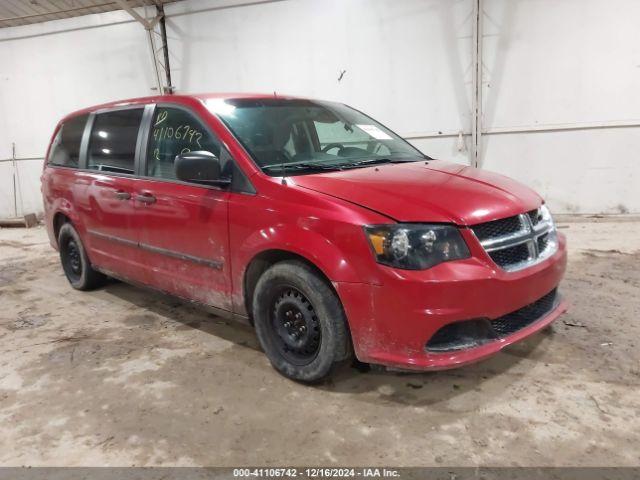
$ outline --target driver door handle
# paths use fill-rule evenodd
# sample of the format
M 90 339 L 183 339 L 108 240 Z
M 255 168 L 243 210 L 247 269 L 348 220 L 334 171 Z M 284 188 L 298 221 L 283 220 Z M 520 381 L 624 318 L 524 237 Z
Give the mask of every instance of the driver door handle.
M 131 198 L 131 194 L 122 190 L 119 190 L 115 192 L 115 197 L 119 200 L 127 200 Z
M 143 192 L 141 193 L 136 195 L 135 199 L 140 202 L 147 204 L 152 204 L 156 202 L 156 198 L 152 193 L 148 192 Z

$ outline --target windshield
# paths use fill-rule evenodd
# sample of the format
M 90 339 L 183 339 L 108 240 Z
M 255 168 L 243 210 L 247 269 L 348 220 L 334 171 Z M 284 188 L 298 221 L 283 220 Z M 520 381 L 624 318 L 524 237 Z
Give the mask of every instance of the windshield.
M 217 99 L 207 101 L 207 107 L 227 125 L 253 157 L 257 164 L 269 175 L 278 176 L 285 172 L 289 176 L 293 171 L 301 174 L 321 170 L 331 170 L 364 167 L 372 164 L 420 160 L 426 157 L 407 142 L 380 124 L 356 110 L 338 103 L 293 99 L 274 98 L 259 99 Z

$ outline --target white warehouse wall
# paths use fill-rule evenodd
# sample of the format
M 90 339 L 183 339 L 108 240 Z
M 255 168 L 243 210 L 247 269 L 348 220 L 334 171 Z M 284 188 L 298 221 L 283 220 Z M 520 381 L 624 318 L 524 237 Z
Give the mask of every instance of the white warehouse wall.
M 216 91 L 272 91 L 343 101 L 372 115 L 435 157 L 466 163 L 470 161 L 471 96 L 473 0 L 291 0 L 258 2 L 189 0 L 165 6 L 173 79 L 179 92 Z M 640 135 L 637 127 L 508 133 L 515 129 L 546 128 L 638 123 L 640 94 L 632 85 L 639 86 L 640 44 L 635 19 L 640 18 L 638 0 L 484 0 L 482 167 L 512 176 L 541 191 L 556 212 L 640 212 L 640 193 L 632 187 L 638 183 Z M 145 31 L 124 12 L 115 12 L 0 30 L 0 159 L 11 157 L 11 143 L 15 141 L 17 157 L 42 157 L 56 120 L 69 111 L 105 101 L 155 93 Z M 22 200 L 26 211 L 41 210 L 39 194 L 39 161 L 19 162 Z M 12 164 L 0 162 L 0 217 L 13 213 Z M 461 143 L 456 136 L 465 133 Z
M 484 40 L 483 127 L 489 131 L 507 131 L 511 129 L 578 128 L 571 130 L 492 134 L 484 135 L 482 165 L 486 168 L 504 173 L 532 186 L 547 198 L 554 211 L 580 213 L 640 213 L 640 2 L 634 0 L 484 0 Z
M 240 8 L 215 8 L 230 2 L 193 0 L 167 5 L 168 31 L 174 81 L 181 91 L 225 91 L 278 92 L 344 102 L 369 114 L 432 155 L 464 163 L 469 161 L 469 151 L 459 149 L 457 138 L 423 138 L 471 131 L 472 0 L 307 0 L 272 1 Z
M 112 100 L 152 94 L 153 77 L 146 32 L 124 12 L 114 12 L 17 27 L 0 29 L 0 218 L 11 217 L 25 213 L 42 211 L 39 180 L 42 169 L 42 160 L 54 128 L 59 119 L 66 114 L 84 107 Z M 29 158 L 14 163 L 4 160 L 12 158 L 12 144 L 15 144 L 15 158 Z M 14 175 L 18 187 L 14 195 Z

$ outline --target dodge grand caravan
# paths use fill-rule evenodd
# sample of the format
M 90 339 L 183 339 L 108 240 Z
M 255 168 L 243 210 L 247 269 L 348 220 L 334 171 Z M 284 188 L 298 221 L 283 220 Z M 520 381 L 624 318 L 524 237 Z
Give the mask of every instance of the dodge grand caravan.
M 62 267 L 72 287 L 83 291 L 97 287 L 108 276 L 152 288 L 210 307 L 219 314 L 252 323 L 261 345 L 276 370 L 301 382 L 324 378 L 335 363 L 351 358 L 401 369 L 442 369 L 460 366 L 486 357 L 548 325 L 567 309 L 557 290 L 566 266 L 566 245 L 540 195 L 505 176 L 429 158 L 381 124 L 353 108 L 336 103 L 279 96 L 243 95 L 152 96 L 88 108 L 67 116 L 55 127 L 41 181 L 50 243 L 59 250 Z

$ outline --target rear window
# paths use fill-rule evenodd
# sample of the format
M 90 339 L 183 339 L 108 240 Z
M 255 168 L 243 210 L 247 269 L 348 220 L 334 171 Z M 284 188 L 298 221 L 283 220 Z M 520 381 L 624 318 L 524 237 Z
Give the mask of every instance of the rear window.
M 112 172 L 133 174 L 135 155 L 138 133 L 143 113 L 143 108 L 135 108 L 102 113 L 96 115 L 93 125 L 89 145 L 87 168 L 92 169 Z
M 68 120 L 63 123 L 52 143 L 48 161 L 50 165 L 70 167 L 78 168 L 80 147 L 83 133 L 88 115 L 82 115 Z

